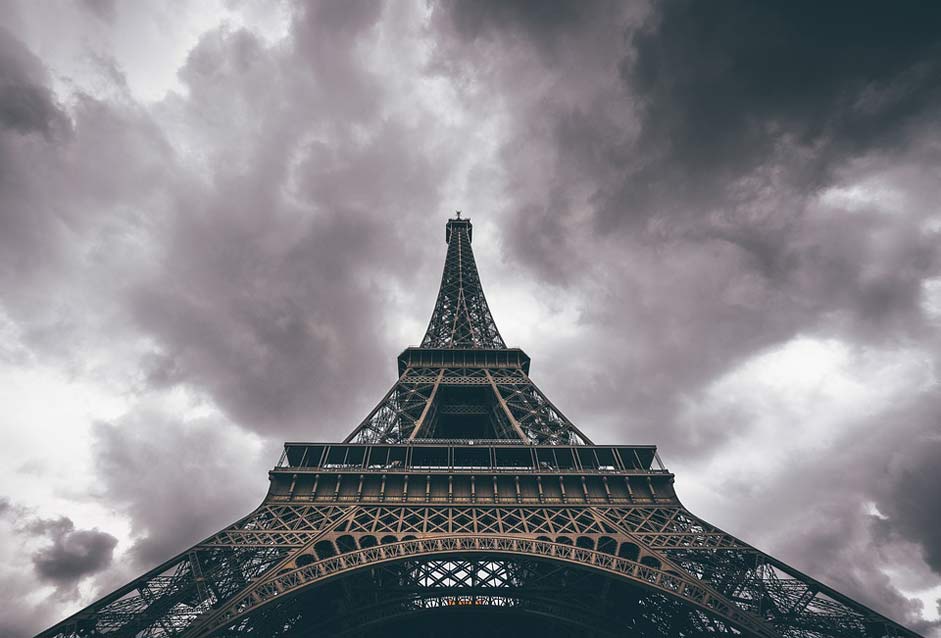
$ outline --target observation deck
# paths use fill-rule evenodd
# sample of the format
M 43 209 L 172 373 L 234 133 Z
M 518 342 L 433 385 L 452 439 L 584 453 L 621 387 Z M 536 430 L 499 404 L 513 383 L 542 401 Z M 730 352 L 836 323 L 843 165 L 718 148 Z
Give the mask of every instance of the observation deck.
M 653 503 L 676 502 L 672 474 L 663 468 L 654 446 L 532 445 L 506 440 L 474 441 L 445 441 L 430 439 L 417 439 L 408 443 L 382 445 L 288 442 L 279 463 L 271 472 L 270 499 L 286 501 L 351 502 L 505 503 L 608 504 Z

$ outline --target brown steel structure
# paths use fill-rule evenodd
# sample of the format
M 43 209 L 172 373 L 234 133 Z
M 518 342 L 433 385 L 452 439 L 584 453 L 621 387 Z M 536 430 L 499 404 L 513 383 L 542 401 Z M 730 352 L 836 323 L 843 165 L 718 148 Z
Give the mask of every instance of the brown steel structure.
M 673 475 L 661 466 L 654 446 L 595 446 L 542 394 L 529 378 L 529 358 L 519 349 L 507 348 L 495 325 L 482 290 L 471 247 L 472 222 L 458 217 L 446 223 L 447 257 L 436 306 L 421 346 L 406 349 L 398 358 L 398 382 L 344 443 L 287 443 L 281 460 L 270 473 L 270 490 L 262 505 L 251 514 L 44 632 L 41 637 L 377 636 L 430 635 L 683 637 L 729 635 L 768 637 L 896 637 L 916 634 L 690 514 L 673 490 Z

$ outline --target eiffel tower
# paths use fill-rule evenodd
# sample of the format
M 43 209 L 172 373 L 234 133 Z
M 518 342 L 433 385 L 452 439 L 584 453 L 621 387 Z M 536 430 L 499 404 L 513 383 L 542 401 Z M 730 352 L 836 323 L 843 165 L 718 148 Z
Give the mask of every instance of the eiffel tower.
M 530 359 L 521 349 L 506 347 L 488 308 L 471 248 L 473 224 L 459 215 L 446 223 L 447 256 L 436 304 L 421 346 L 407 348 L 398 358 L 398 380 L 344 443 L 287 443 L 278 465 L 269 473 L 270 489 L 262 504 L 251 514 L 42 633 L 41 637 L 362 636 L 560 636 L 685 637 L 725 635 L 762 637 L 908 637 L 916 634 L 689 513 L 673 491 L 673 475 L 662 467 L 654 445 L 594 445 L 529 379 Z

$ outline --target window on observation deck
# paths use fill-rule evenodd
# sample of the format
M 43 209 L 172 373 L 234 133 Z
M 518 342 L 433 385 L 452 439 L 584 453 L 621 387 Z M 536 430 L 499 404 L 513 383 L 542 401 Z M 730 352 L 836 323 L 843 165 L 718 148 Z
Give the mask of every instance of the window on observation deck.
M 436 469 L 446 469 L 449 465 L 447 447 L 434 447 L 417 446 L 412 449 L 411 468 Z
M 328 449 L 326 461 L 323 467 L 331 469 L 347 469 L 362 468 L 365 460 L 366 448 L 361 446 L 332 446 Z
M 531 450 L 526 446 L 521 448 L 495 448 L 496 466 L 502 468 L 532 469 L 532 459 Z
M 617 468 L 617 462 L 615 458 L 613 450 L 610 448 L 595 448 L 595 452 L 598 462 L 598 469 L 606 471 L 615 471 Z
M 367 465 L 367 469 L 383 469 L 389 467 L 389 456 L 390 448 L 383 446 L 378 446 L 370 448 L 369 452 L 369 456 Z
M 481 469 L 491 467 L 490 454 L 490 448 L 486 447 L 476 447 L 472 448 L 464 447 L 456 447 L 454 450 L 454 468 L 468 468 Z
M 576 468 L 575 460 L 573 452 L 571 448 L 560 448 L 554 450 L 554 451 L 557 462 L 557 468 L 563 470 L 571 470 Z
M 588 448 L 578 448 L 577 454 L 581 468 L 585 470 L 590 470 L 597 469 L 598 464 L 592 449 Z

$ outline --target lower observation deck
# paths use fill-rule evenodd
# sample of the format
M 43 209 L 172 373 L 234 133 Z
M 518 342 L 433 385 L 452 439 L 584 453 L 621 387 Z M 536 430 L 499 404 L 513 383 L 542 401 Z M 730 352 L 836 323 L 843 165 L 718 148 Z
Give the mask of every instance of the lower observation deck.
M 451 440 L 417 439 L 408 443 L 382 445 L 287 442 L 276 470 L 289 469 L 296 471 L 323 469 L 357 471 L 421 470 L 450 471 L 465 469 L 482 469 L 495 471 L 568 472 L 666 472 L 653 445 L 633 446 L 594 446 L 530 445 L 514 440 Z
M 393 503 L 460 503 L 627 504 L 643 504 L 677 502 L 673 487 L 673 474 L 664 469 L 653 446 L 533 446 L 504 441 L 472 442 L 450 442 L 424 440 L 405 444 L 376 445 L 311 443 L 287 443 L 279 465 L 270 472 L 271 482 L 268 499 L 278 501 Z

